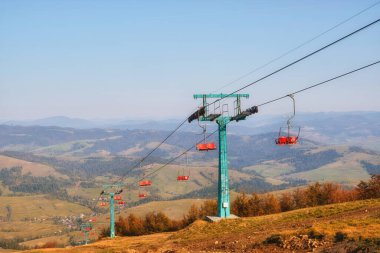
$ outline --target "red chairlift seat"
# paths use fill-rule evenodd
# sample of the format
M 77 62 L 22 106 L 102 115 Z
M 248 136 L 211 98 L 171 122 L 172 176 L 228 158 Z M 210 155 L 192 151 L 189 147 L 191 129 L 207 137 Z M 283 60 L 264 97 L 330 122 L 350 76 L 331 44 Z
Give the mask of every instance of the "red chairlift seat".
M 177 181 L 188 181 L 189 180 L 189 176 L 185 175 L 180 175 L 178 176 L 177 177 Z
M 138 196 L 139 198 L 143 198 L 147 197 L 147 194 L 145 193 L 139 193 Z
M 287 139 L 287 143 L 288 145 L 292 145 L 297 144 L 298 138 L 298 136 L 288 136 Z
M 207 143 L 207 146 L 208 150 L 215 150 L 216 149 L 216 145 L 213 141 L 212 143 Z
M 121 200 L 123 198 L 119 195 L 115 195 L 114 198 L 116 200 Z
M 298 139 L 300 134 L 300 127 L 292 127 L 292 121 L 296 114 L 294 94 L 289 94 L 288 96 L 292 99 L 293 105 L 293 115 L 292 115 L 288 118 L 287 123 L 286 130 L 287 128 L 287 133 L 284 135 L 282 131 L 282 128 L 280 128 L 278 138 L 275 140 L 276 144 L 281 146 L 286 145 L 293 145 L 297 144 Z M 298 128 L 298 133 L 296 136 L 294 130 L 297 128 Z
M 200 151 L 204 151 L 215 150 L 216 148 L 216 144 L 213 142 L 209 143 L 201 143 L 197 145 L 197 150 Z
M 293 145 L 297 144 L 298 138 L 298 136 L 281 136 L 276 139 L 276 144 L 280 146 L 287 145 Z
M 300 131 L 300 127 L 292 127 L 288 126 L 287 129 L 287 133 L 282 132 L 282 128 L 280 128 L 278 138 L 275 139 L 276 144 L 280 146 L 287 145 L 293 145 L 297 144 L 299 137 Z M 297 131 L 298 133 L 295 132 Z M 297 129 L 299 130 L 296 130 Z
M 120 205 L 124 205 L 126 203 L 123 201 L 119 201 L 118 204 Z
M 141 181 L 139 182 L 139 186 L 144 187 L 145 186 L 149 186 L 153 183 L 149 180 L 144 180 L 146 181 Z
M 276 144 L 279 145 L 286 145 L 287 143 L 287 137 L 285 136 L 281 136 L 276 139 Z
M 106 206 L 107 204 L 108 203 L 102 202 L 101 201 L 100 206 Z

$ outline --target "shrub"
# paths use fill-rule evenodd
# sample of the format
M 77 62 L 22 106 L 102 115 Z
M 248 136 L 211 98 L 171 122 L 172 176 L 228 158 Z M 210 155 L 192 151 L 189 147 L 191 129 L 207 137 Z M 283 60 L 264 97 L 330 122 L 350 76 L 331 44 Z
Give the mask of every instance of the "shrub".
M 313 229 L 311 229 L 307 234 L 310 239 L 313 239 L 322 240 L 326 237 L 325 236 L 324 234 Z
M 283 241 L 283 239 L 281 235 L 277 234 L 274 234 L 265 239 L 264 243 L 267 244 L 276 244 L 278 245 L 282 243 Z
M 345 240 L 346 238 L 347 240 L 347 234 L 339 231 L 337 232 L 336 233 L 334 238 L 335 240 L 335 242 L 341 242 Z
M 56 241 L 49 241 L 47 242 L 40 247 L 41 248 L 57 248 L 58 244 Z

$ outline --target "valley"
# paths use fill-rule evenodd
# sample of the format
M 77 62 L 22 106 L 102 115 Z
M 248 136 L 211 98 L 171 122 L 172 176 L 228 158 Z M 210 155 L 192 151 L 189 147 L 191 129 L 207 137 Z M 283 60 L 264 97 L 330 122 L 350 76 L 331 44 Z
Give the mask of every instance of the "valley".
M 190 127 L 189 132 L 180 132 L 166 144 L 161 146 L 142 166 L 136 166 L 140 158 L 147 154 L 168 133 L 158 129 L 143 130 L 103 129 L 77 129 L 64 127 L 36 126 L 12 126 L 0 125 L 0 218 L 1 226 L 0 237 L 9 240 L 18 240 L 21 246 L 29 247 L 40 246 L 50 241 L 55 241 L 61 245 L 77 244 L 83 241 L 83 235 L 79 230 L 80 223 L 91 219 L 96 212 L 97 221 L 90 236 L 91 241 L 97 239 L 103 228 L 109 226 L 108 207 L 99 207 L 99 195 L 105 184 L 116 182 L 124 184 L 126 189 L 121 195 L 126 204 L 116 207 L 116 217 L 132 214 L 143 217 L 150 212 L 162 212 L 172 219 L 179 220 L 185 216 L 192 205 L 199 206 L 207 199 L 214 199 L 217 194 L 217 152 L 198 153 L 193 149 L 184 157 L 166 165 L 171 158 L 178 155 L 191 145 L 199 137 Z M 376 148 L 368 149 L 349 138 L 343 144 L 342 137 L 334 143 L 318 142 L 314 137 L 318 136 L 319 140 L 326 140 L 318 129 L 325 129 L 324 125 L 316 125 L 306 129 L 298 145 L 293 147 L 278 147 L 272 143 L 277 133 L 269 132 L 253 135 L 229 134 L 230 188 L 232 201 L 240 192 L 253 193 L 262 193 L 271 192 L 278 194 L 315 182 L 329 182 L 338 183 L 348 188 L 355 187 L 361 180 L 367 181 L 371 174 L 380 173 L 380 155 Z M 137 185 L 137 178 L 143 178 L 148 173 L 153 186 L 143 190 L 149 196 L 143 199 L 137 198 L 141 190 Z M 357 138 L 376 140 L 378 132 L 357 133 Z M 189 182 L 179 182 L 175 179 L 181 174 L 190 175 Z M 336 133 L 331 130 L 323 134 L 333 137 Z M 351 135 L 351 127 L 346 134 Z

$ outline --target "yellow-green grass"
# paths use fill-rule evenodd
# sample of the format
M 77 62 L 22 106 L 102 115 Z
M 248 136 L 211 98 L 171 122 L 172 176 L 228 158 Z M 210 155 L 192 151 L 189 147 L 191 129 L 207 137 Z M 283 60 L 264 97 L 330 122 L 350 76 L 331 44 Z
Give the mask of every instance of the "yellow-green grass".
M 254 171 L 265 177 L 276 177 L 281 175 L 285 173 L 290 173 L 295 170 L 295 168 L 288 164 L 284 162 L 280 161 L 276 161 L 270 160 L 272 161 L 267 161 L 262 163 L 262 164 L 251 166 L 245 167 L 241 170 L 249 172 L 250 171 Z
M 4 239 L 25 238 L 31 238 L 49 236 L 54 235 L 54 233 L 59 233 L 64 230 L 64 225 L 56 225 L 49 221 L 29 222 L 16 221 L 14 222 L 0 222 L 0 238 Z
M 134 207 L 123 210 L 120 215 L 134 214 L 141 217 L 145 217 L 146 214 L 150 212 L 162 212 L 166 214 L 170 218 L 175 220 L 179 220 L 183 218 L 183 216 L 187 214 L 192 204 L 193 205 L 199 206 L 204 203 L 205 199 L 179 199 L 181 200 L 165 201 L 155 201 Z
M 380 224 L 380 199 L 372 200 L 350 202 L 297 210 L 276 214 L 256 217 L 225 221 L 217 223 L 212 223 L 202 222 L 183 230 L 173 235 L 172 239 L 187 240 L 194 241 L 215 238 L 223 234 L 233 234 L 235 235 L 247 233 L 258 233 L 265 230 L 268 233 L 293 234 L 297 234 L 303 231 L 296 225 L 304 223 L 307 224 L 309 229 L 314 229 L 332 237 L 338 231 L 346 232 L 349 237 L 379 238 Z M 360 212 L 351 217 L 350 213 L 356 211 Z M 366 212 L 369 208 L 372 212 Z
M 4 249 L 0 248 L 0 253 L 6 253 L 19 252 L 17 250 L 9 249 Z
M 186 168 L 182 165 L 168 165 L 159 171 L 159 172 L 147 178 L 153 182 L 151 186 L 143 189 L 139 189 L 135 178 L 125 178 L 124 183 L 128 189 L 123 194 L 128 201 L 138 201 L 138 192 L 142 191 L 146 192 L 150 195 L 157 195 L 164 198 L 169 198 L 174 197 L 204 188 L 213 185 L 217 182 L 217 168 L 209 166 L 189 166 Z M 235 171 L 230 171 L 230 182 L 234 183 L 242 180 L 243 179 L 248 180 L 254 178 L 255 176 Z M 154 164 L 149 167 L 143 170 L 147 174 L 162 166 L 161 164 Z M 190 175 L 190 180 L 185 182 L 181 181 L 177 181 L 177 177 L 179 174 Z M 98 177 L 98 181 L 103 179 Z M 144 175 L 142 171 L 141 176 Z
M 362 168 L 360 164 L 356 162 L 347 163 L 343 161 L 339 161 L 334 163 L 326 165 L 317 169 L 305 172 L 295 173 L 288 176 L 284 177 L 284 179 L 291 177 L 291 178 L 304 179 L 310 181 L 315 181 L 322 182 L 326 181 L 335 182 L 347 185 L 354 186 L 358 184 L 361 180 L 366 181 L 371 177 L 364 168 Z
M 273 185 L 281 185 L 286 183 L 286 181 L 281 180 L 268 177 L 266 179 L 265 177 L 265 182 L 269 183 Z
M 8 187 L 4 185 L 3 184 L 0 180 L 0 190 L 2 194 L 0 195 L 4 196 L 7 195 L 12 194 L 12 190 L 11 192 Z
M 84 188 L 79 186 L 79 182 L 78 181 L 78 185 L 73 187 L 67 188 L 66 189 L 69 195 L 74 196 L 79 196 L 86 199 L 93 200 L 97 198 L 102 190 L 102 187 L 94 188 Z
M 37 247 L 41 247 L 43 245 L 48 242 L 55 242 L 59 245 L 68 245 L 69 243 L 69 238 L 68 234 L 66 234 L 64 235 L 50 236 L 37 239 L 31 240 L 21 243 L 20 244 L 20 245 L 25 246 L 29 248 Z
M 9 168 L 19 166 L 23 167 L 22 168 L 22 173 L 25 174 L 30 172 L 33 176 L 44 177 L 49 176 L 53 176 L 59 178 L 63 178 L 67 179 L 68 177 L 58 172 L 53 168 L 49 166 L 44 164 L 26 161 L 6 156 L 2 155 L 0 155 L 0 169 L 5 168 Z
M 74 215 L 79 216 L 81 213 L 88 214 L 92 211 L 88 208 L 77 204 L 52 198 L 48 198 L 44 195 L 36 195 L 32 196 L 3 197 L 0 197 L 0 216 L 7 217 L 7 211 L 6 207 L 9 206 L 11 207 L 12 213 L 11 217 L 12 221 L 19 221 L 25 219 L 32 219 L 36 218 L 40 219 L 44 219 L 55 216 L 65 216 Z
M 328 150 L 334 150 L 344 156 L 336 161 L 312 170 L 303 172 L 293 173 L 294 168 L 285 162 L 281 161 L 267 161 L 261 164 L 243 168 L 243 171 L 254 171 L 267 178 L 267 181 L 274 184 L 283 182 L 290 178 L 295 179 L 302 179 L 310 181 L 330 181 L 352 186 L 356 185 L 361 180 L 367 180 L 371 177 L 363 166 L 362 167 L 361 161 L 367 161 L 374 164 L 380 164 L 380 157 L 377 155 L 351 151 L 348 146 L 336 145 L 338 146 L 318 147 L 307 153 L 312 154 L 322 152 Z M 284 174 L 288 174 L 285 176 L 280 176 Z M 279 181 L 274 181 L 272 180 L 281 180 Z
M 380 152 L 380 144 L 379 146 L 380 138 L 378 137 L 372 137 L 365 139 L 359 142 L 359 141 L 354 145 L 358 145 L 364 148 L 374 150 Z
M 343 152 L 342 150 L 344 157 L 335 162 L 326 165 L 314 170 L 303 172 L 295 173 L 285 177 L 299 178 L 311 181 L 332 181 L 344 184 L 351 185 L 355 185 L 361 180 L 367 180 L 371 177 L 366 170 L 361 166 L 361 161 L 365 160 L 368 161 L 373 161 L 376 165 L 379 159 L 378 158 L 368 154 L 363 153 L 351 152 Z

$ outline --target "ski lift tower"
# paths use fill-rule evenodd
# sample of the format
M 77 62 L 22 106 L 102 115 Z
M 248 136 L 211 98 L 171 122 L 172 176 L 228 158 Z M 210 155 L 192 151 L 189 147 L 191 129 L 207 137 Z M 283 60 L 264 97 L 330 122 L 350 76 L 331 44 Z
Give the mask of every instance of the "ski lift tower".
M 193 99 L 202 99 L 202 106 L 187 119 L 189 123 L 194 120 L 216 122 L 218 124 L 219 140 L 219 155 L 218 178 L 218 209 L 217 214 L 218 218 L 230 218 L 230 203 L 229 184 L 228 167 L 227 144 L 227 124 L 233 121 L 238 121 L 243 120 L 250 115 L 258 112 L 256 105 L 242 112 L 241 109 L 241 98 L 249 99 L 249 94 L 220 94 L 195 94 Z M 234 98 L 234 116 L 229 116 L 228 111 L 228 104 L 224 104 L 220 108 L 220 101 L 227 98 Z M 207 99 L 217 99 L 211 104 L 207 103 Z M 210 110 L 211 105 L 213 105 L 213 111 Z
M 84 235 L 84 241 L 85 245 L 87 245 L 89 240 L 89 236 L 88 236 L 90 231 L 92 230 L 92 224 L 88 222 L 89 223 L 82 223 L 80 226 L 80 228 Z
M 120 183 L 118 184 L 111 184 L 103 185 L 103 190 L 101 194 L 102 195 L 110 196 L 109 197 L 110 219 L 110 238 L 114 238 L 115 236 L 115 200 L 115 195 L 122 193 L 122 184 Z

